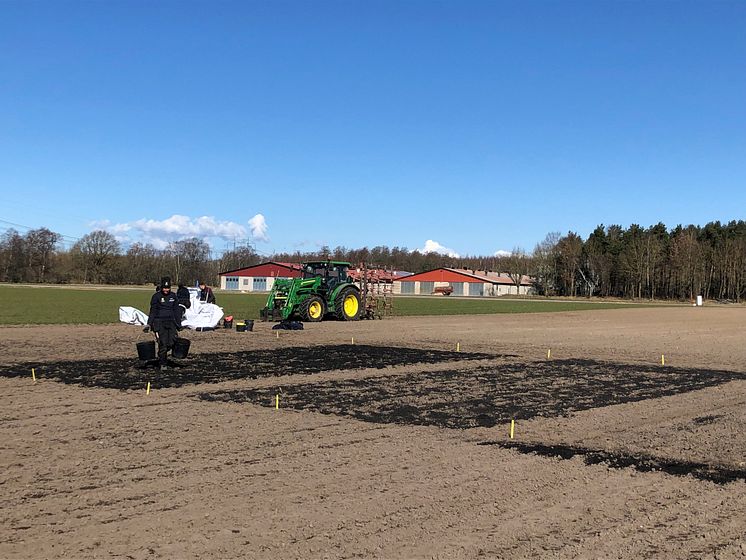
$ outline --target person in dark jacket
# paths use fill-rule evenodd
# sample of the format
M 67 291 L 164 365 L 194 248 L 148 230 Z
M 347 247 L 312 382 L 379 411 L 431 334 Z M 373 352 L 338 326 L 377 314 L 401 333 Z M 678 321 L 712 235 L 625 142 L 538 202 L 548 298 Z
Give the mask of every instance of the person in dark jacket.
M 216 300 L 212 290 L 209 286 L 206 285 L 204 281 L 200 280 L 198 284 L 200 289 L 199 300 L 206 303 L 215 304 Z
M 181 329 L 182 309 L 179 305 L 177 296 L 171 292 L 171 282 L 170 277 L 162 277 L 160 286 L 161 290 L 152 295 L 148 322 L 148 326 L 143 330 L 147 332 L 151 327 L 156 334 L 158 345 L 158 357 L 161 370 L 165 370 L 167 366 L 167 354 L 173 347 L 177 338 L 177 332 Z
M 183 319 L 187 309 L 189 309 L 191 305 L 190 298 L 190 294 L 188 289 L 183 283 L 179 283 L 176 296 L 177 296 L 178 303 L 181 308 L 181 317 L 183 321 Z

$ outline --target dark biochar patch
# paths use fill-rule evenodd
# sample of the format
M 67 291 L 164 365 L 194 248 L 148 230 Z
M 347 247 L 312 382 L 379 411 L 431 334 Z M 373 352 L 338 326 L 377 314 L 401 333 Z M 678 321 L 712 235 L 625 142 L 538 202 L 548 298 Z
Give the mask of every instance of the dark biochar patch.
M 254 403 L 273 407 L 275 394 L 280 393 L 283 407 L 347 416 L 369 422 L 437 426 L 447 428 L 491 427 L 515 419 L 564 416 L 577 411 L 683 393 L 746 378 L 746 374 L 724 371 L 622 364 L 585 360 L 545 361 L 547 362 L 497 364 L 468 370 L 455 370 L 406 374 L 307 383 L 282 387 L 205 393 L 199 396 L 205 400 Z
M 250 379 L 286 375 L 309 375 L 327 371 L 342 369 L 381 368 L 419 363 L 432 364 L 450 361 L 495 358 L 492 354 L 468 353 L 422 349 L 363 345 L 336 345 L 330 346 L 288 347 L 269 350 L 196 354 L 165 372 L 156 371 L 157 362 L 141 363 L 136 360 L 122 359 L 70 361 L 47 363 L 26 363 L 10 366 L 0 367 L 0 377 L 12 377 L 29 376 L 32 367 L 36 368 L 37 378 L 50 378 L 64 383 L 92 387 L 125 389 L 141 389 L 148 381 L 155 382 L 159 388 L 176 387 L 191 384 L 214 383 L 239 379 Z
M 477 445 L 494 445 L 507 449 L 513 449 L 521 453 L 560 458 L 565 460 L 577 456 L 582 457 L 586 465 L 592 465 L 604 463 L 613 469 L 633 468 L 641 472 L 660 471 L 673 476 L 685 476 L 690 475 L 698 479 L 723 484 L 739 480 L 746 480 L 746 470 L 729 468 L 723 466 L 655 457 L 643 454 L 636 454 L 614 453 L 608 451 L 561 445 L 545 445 L 540 443 L 488 441 Z
M 693 419 L 692 423 L 699 425 L 704 425 L 711 424 L 715 422 L 723 416 L 721 415 L 709 415 L 705 416 L 699 417 Z

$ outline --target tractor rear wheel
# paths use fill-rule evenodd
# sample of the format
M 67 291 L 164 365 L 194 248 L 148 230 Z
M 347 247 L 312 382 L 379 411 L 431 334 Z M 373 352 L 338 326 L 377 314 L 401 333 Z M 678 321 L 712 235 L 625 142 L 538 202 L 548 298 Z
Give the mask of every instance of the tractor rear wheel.
M 350 321 L 354 321 L 359 320 L 361 311 L 360 295 L 356 288 L 348 287 L 341 290 L 336 299 L 335 304 L 335 314 L 339 320 Z
M 326 311 L 324 301 L 319 296 L 313 295 L 302 302 L 300 306 L 300 314 L 303 320 L 309 322 L 318 322 L 322 320 Z

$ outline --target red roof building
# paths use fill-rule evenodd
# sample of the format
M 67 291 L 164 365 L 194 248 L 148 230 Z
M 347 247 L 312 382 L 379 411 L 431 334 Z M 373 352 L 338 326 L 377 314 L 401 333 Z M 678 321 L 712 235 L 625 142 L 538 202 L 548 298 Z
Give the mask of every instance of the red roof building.
M 519 287 L 508 274 L 467 269 L 439 268 L 433 270 L 411 275 L 394 281 L 394 293 L 409 295 L 429 295 L 443 292 L 442 288 L 451 287 L 451 295 L 464 296 L 489 296 L 514 295 L 527 295 L 533 292 L 533 280 L 527 276 L 522 276 Z M 436 292 L 436 287 L 441 289 Z
M 409 276 L 412 273 L 400 271 L 393 271 L 381 269 L 367 269 L 367 277 L 369 281 L 385 283 L 392 283 L 396 280 Z M 348 271 L 348 276 L 358 283 L 363 275 L 363 270 L 351 268 Z
M 298 263 L 291 263 L 270 261 L 256 265 L 219 273 L 220 279 L 220 288 L 225 290 L 254 291 L 271 291 L 275 278 L 294 278 L 302 276 L 302 266 Z M 369 269 L 367 272 L 369 280 L 389 284 L 409 274 L 408 272 L 394 271 L 394 272 L 377 269 Z M 348 274 L 354 281 L 359 282 L 362 272 L 350 267 Z
M 388 283 L 393 282 L 393 293 L 405 295 L 430 295 L 434 293 L 443 293 L 445 287 L 453 296 L 480 296 L 527 295 L 533 292 L 533 280 L 529 277 L 524 275 L 518 288 L 508 275 L 485 271 L 449 268 L 439 268 L 433 270 L 405 276 L 400 275 L 409 273 L 391 272 L 380 270 L 368 270 L 369 278 L 374 275 L 379 282 Z M 276 278 L 295 278 L 303 275 L 300 263 L 291 263 L 270 261 L 256 265 L 220 273 L 220 288 L 224 290 L 235 290 L 247 292 L 266 292 L 271 290 Z M 360 273 L 352 267 L 348 273 L 354 280 L 359 281 Z
M 301 276 L 301 265 L 297 263 L 268 262 L 260 264 L 229 271 L 219 273 L 220 279 L 220 287 L 225 290 L 256 291 L 267 291 L 271 290 L 276 278 L 295 278 Z

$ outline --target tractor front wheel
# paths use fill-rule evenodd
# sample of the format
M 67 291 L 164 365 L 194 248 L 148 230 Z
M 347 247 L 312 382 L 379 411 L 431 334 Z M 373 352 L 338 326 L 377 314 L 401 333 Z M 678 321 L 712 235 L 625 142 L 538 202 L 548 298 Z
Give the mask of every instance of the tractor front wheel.
M 340 291 L 335 302 L 335 309 L 337 318 L 346 321 L 357 321 L 360 317 L 361 311 L 360 294 L 356 289 L 348 287 Z
M 321 321 L 325 313 L 325 306 L 323 300 L 318 296 L 313 295 L 309 297 L 301 303 L 300 314 L 304 321 L 311 322 L 317 322 Z

